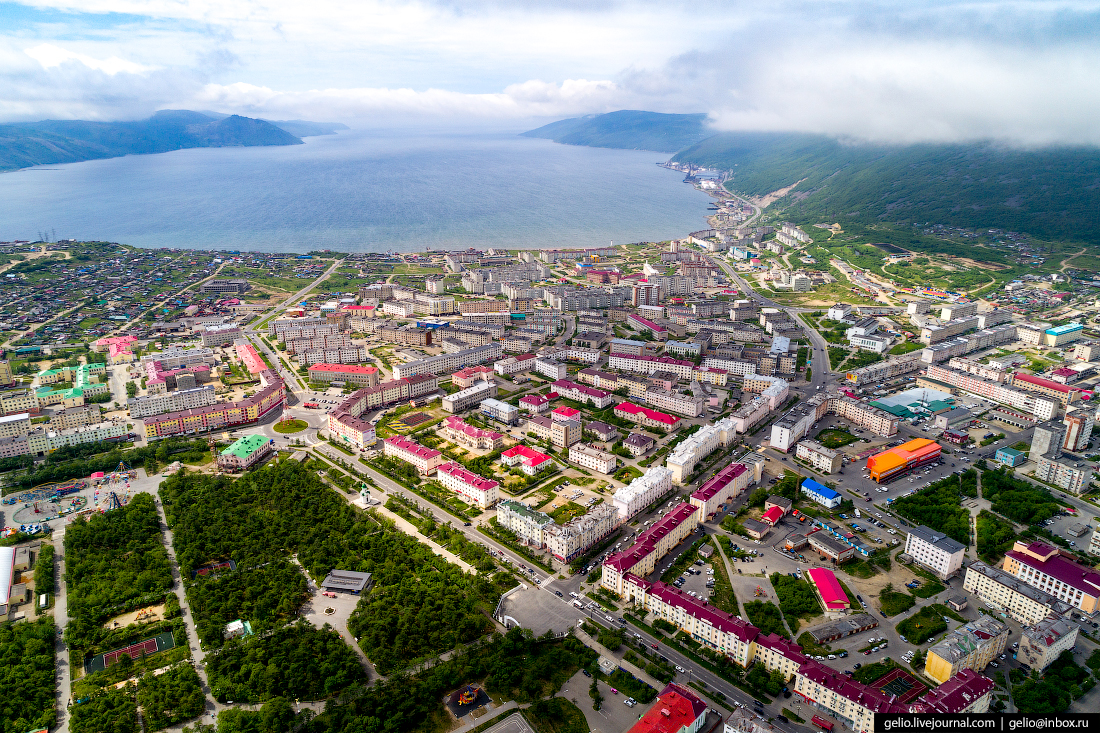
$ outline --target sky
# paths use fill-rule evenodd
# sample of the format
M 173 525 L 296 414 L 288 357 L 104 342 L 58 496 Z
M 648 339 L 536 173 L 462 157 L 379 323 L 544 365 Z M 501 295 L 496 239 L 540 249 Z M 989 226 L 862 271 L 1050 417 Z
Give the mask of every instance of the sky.
M 342 121 L 356 128 L 400 124 L 466 125 L 521 129 L 557 119 L 627 109 L 707 114 L 714 130 L 798 130 L 860 140 L 903 143 L 990 140 L 1017 147 L 1100 143 L 1100 1 L 898 2 L 663 0 L 307 0 L 29 0 L 0 3 L 0 122 L 51 119 L 136 120 L 161 109 L 211 110 L 266 118 Z

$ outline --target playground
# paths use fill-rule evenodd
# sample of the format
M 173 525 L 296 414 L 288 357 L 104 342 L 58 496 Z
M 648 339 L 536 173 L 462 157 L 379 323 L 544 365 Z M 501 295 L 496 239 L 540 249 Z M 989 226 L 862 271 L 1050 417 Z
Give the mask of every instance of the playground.
M 104 628 L 112 629 L 127 626 L 134 623 L 145 623 L 163 620 L 163 616 L 165 608 L 164 604 L 157 605 L 136 610 L 122 615 L 109 620 L 103 624 Z
M 175 644 L 172 633 L 167 632 L 142 641 L 92 657 L 85 665 L 85 674 L 92 674 L 103 670 L 119 662 L 123 654 L 132 659 L 137 659 L 173 648 Z
M 87 481 L 79 479 L 62 482 L 43 484 L 32 489 L 8 497 L 4 500 L 4 504 L 17 506 L 12 515 L 12 521 L 21 524 L 48 522 L 63 516 L 80 511 L 87 505 L 87 498 L 75 494 L 88 486 Z

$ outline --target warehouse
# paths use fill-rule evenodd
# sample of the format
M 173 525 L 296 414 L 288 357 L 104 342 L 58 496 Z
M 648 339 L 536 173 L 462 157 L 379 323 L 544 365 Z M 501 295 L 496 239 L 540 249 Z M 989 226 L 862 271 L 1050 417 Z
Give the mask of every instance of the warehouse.
M 834 573 L 830 570 L 823 568 L 810 568 L 806 573 L 824 607 L 828 611 L 842 611 L 848 607 L 849 601 Z M 815 537 L 810 537 L 812 542 Z

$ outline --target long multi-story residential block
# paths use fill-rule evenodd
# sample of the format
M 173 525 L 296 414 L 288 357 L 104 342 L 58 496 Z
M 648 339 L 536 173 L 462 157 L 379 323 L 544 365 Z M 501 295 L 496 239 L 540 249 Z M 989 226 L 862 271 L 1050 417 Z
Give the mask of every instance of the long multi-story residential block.
M 369 350 L 364 346 L 350 345 L 336 348 L 312 349 L 307 351 L 299 352 L 297 356 L 299 362 L 309 365 L 321 363 L 353 364 L 369 360 Z
M 1041 395 L 1056 400 L 1064 405 L 1068 405 L 1076 400 L 1084 390 L 1080 387 L 1075 387 L 1032 375 L 1017 373 L 1012 374 L 1012 385 L 1025 391 Z
M 379 371 L 377 367 L 346 364 L 317 363 L 309 366 L 308 373 L 310 382 L 325 383 L 333 381 L 339 381 L 373 387 L 378 384 Z
M 990 607 L 1005 613 L 1024 625 L 1034 625 L 1051 615 L 1058 616 L 1067 615 L 1073 610 L 1072 606 L 1048 593 L 1030 585 L 1008 572 L 977 560 L 968 564 L 964 578 L 963 590 L 973 594 Z
M 701 383 L 712 384 L 718 386 L 726 386 L 729 378 L 729 374 L 726 370 L 713 367 L 707 367 L 701 366 L 695 368 L 692 373 L 692 379 Z
M 358 390 L 350 395 L 328 415 L 328 430 L 330 438 L 361 449 L 374 444 L 376 440 L 375 425 L 361 418 L 363 414 L 388 404 L 415 399 L 438 390 L 438 378 L 433 375 L 423 375 L 414 377 L 384 382 L 373 387 L 369 387 Z
M 924 365 L 921 361 L 919 352 L 912 352 L 905 355 L 880 362 L 864 367 L 846 373 L 846 380 L 850 383 L 855 385 L 874 384 L 922 369 Z
M 494 362 L 494 368 L 497 374 L 504 376 L 527 372 L 533 369 L 536 358 L 535 354 L 526 353 L 513 357 L 508 357 L 500 361 Z M 508 350 L 506 346 L 504 350 Z
M 944 534 L 921 525 L 909 528 L 904 552 L 911 556 L 917 563 L 930 570 L 942 579 L 949 578 L 961 570 L 966 547 Z
M 491 381 L 481 381 L 466 389 L 445 396 L 442 401 L 442 407 L 445 412 L 453 413 L 462 412 L 480 404 L 483 400 L 497 396 L 497 385 Z
M 539 374 L 553 380 L 563 380 L 568 373 L 566 365 L 552 358 L 544 357 L 537 357 L 534 363 L 534 370 Z
M 0 413 L 5 414 L 23 413 L 25 412 L 37 415 L 40 409 L 39 404 L 34 392 L 28 389 L 18 389 L 14 390 L 8 390 L 0 392 Z
M 1026 543 L 1017 541 L 1006 555 L 1003 566 L 1004 571 L 1088 614 L 1097 612 L 1100 599 L 1100 574 L 1091 568 L 1080 565 L 1053 547 L 1041 542 Z
M 255 422 L 271 411 L 285 404 L 285 383 L 272 370 L 260 371 L 260 389 L 255 395 L 236 402 L 215 404 L 144 418 L 145 435 L 149 440 L 173 435 L 192 434 Z
M 52 429 L 62 430 L 96 424 L 102 421 L 102 410 L 99 404 L 86 404 L 80 406 L 64 409 L 53 414 L 49 424 Z
M 620 522 L 625 522 L 671 491 L 673 487 L 672 472 L 667 468 L 660 466 L 650 466 L 643 475 L 634 479 L 627 485 L 616 490 L 612 502 L 618 512 Z
M 496 504 L 499 499 L 499 486 L 498 482 L 484 478 L 468 470 L 455 461 L 439 464 L 436 471 L 436 478 L 444 487 L 458 494 L 469 503 L 481 509 L 486 509 Z
M 601 450 L 584 443 L 575 443 L 569 447 L 569 460 L 579 466 L 593 470 L 606 475 L 614 474 L 617 464 L 617 459 L 615 455 L 609 452 Z
M 618 384 L 620 376 L 609 372 L 605 372 L 589 368 L 579 371 L 577 376 L 580 381 L 598 388 L 612 391 L 618 389 Z
M 662 357 L 635 355 L 625 355 L 612 352 L 609 359 L 608 368 L 646 374 L 651 374 L 657 371 L 668 371 L 684 379 L 690 379 L 695 366 L 694 362 L 666 357 Z
M 394 325 L 396 326 L 384 325 L 374 333 L 383 340 L 405 346 L 431 346 L 433 342 L 433 329 L 418 328 L 410 324 Z M 456 333 L 458 329 L 447 329 L 448 336 Z M 483 343 L 476 343 L 470 345 L 479 346 Z
M 602 565 L 601 586 L 620 595 L 626 595 L 628 591 L 627 575 L 642 579 L 654 570 L 658 561 L 694 532 L 700 520 L 697 508 L 685 502 L 681 502 L 673 507 L 647 530 L 641 534 L 632 546 L 609 557 Z
M 972 374 L 932 364 L 926 369 L 926 376 L 953 386 L 965 392 L 995 401 L 1034 415 L 1041 420 L 1051 420 L 1058 412 L 1058 400 L 1029 393 L 1015 388 L 1009 384 L 986 379 Z
M 454 353 L 444 354 L 410 362 L 393 367 L 393 375 L 396 380 L 422 374 L 435 374 L 452 373 L 464 367 L 499 359 L 504 355 L 499 343 L 493 343 L 488 345 L 474 348 L 464 349 Z
M 460 389 L 466 389 L 473 386 L 479 382 L 487 381 L 491 382 L 493 378 L 494 370 L 487 366 L 479 365 L 460 370 L 451 375 L 452 384 Z
M 562 525 L 553 524 L 545 528 L 543 534 L 545 546 L 548 551 L 563 562 L 570 562 L 609 535 L 618 527 L 617 513 L 612 506 L 601 503 L 585 514 L 575 518 Z
M 979 671 L 983 670 L 1005 650 L 1010 634 L 1009 627 L 989 615 L 984 615 L 952 631 L 941 641 L 929 648 L 926 658 L 925 674 L 941 685 L 964 669 Z
M 700 486 L 689 498 L 689 503 L 698 508 L 703 522 L 717 511 L 719 506 L 740 495 L 749 486 L 753 479 L 753 473 L 743 463 L 733 463 L 724 467 L 714 476 Z
M 123 421 L 107 421 L 81 427 L 76 427 L 58 431 L 47 431 L 47 444 L 50 451 L 66 446 L 73 446 L 88 443 L 118 439 L 130 432 Z
M 416 467 L 421 475 L 429 475 L 435 472 L 439 466 L 444 463 L 443 456 L 439 451 L 425 447 L 414 441 L 403 436 L 397 435 L 383 439 L 383 451 L 384 455 L 404 461 Z
M 215 387 L 207 385 L 168 393 L 134 397 L 127 400 L 130 418 L 140 419 L 156 415 L 212 405 L 216 402 Z
M 464 422 L 460 417 L 452 415 L 445 418 L 439 430 L 439 434 L 447 440 L 469 449 L 488 450 L 496 450 L 502 447 L 504 438 L 503 434 L 489 430 L 482 429 Z
M 11 437 L 19 435 L 25 435 L 29 433 L 31 429 L 31 418 L 29 413 L 21 413 L 8 416 L 0 417 L 0 438 Z
M 679 444 L 666 460 L 666 466 L 672 473 L 673 483 L 685 484 L 699 463 L 716 449 L 728 447 L 736 438 L 736 431 L 733 423 L 728 417 L 715 423 L 704 426 Z
M 654 410 L 644 408 L 629 402 L 624 402 L 614 407 L 614 414 L 618 417 L 648 427 L 652 427 L 671 432 L 680 427 L 681 418 Z
M 643 396 L 646 402 L 661 410 L 666 410 L 690 418 L 698 417 L 705 412 L 705 401 L 703 397 L 655 387 L 649 387 Z M 612 401 L 610 395 L 608 395 L 609 401 Z
M 545 347 L 539 350 L 538 355 L 541 358 L 570 361 L 576 361 L 591 364 L 595 364 L 599 362 L 603 355 L 599 349 L 595 349 L 578 346 L 563 346 L 556 345 Z
M 617 397 L 609 392 L 590 387 L 565 379 L 559 379 L 552 384 L 553 389 L 559 396 L 583 403 L 589 403 L 598 409 L 603 409 L 616 402 Z
M 499 526 L 515 534 L 520 543 L 538 548 L 543 547 L 545 543 L 544 534 L 545 530 L 555 524 L 554 520 L 546 513 L 533 509 L 520 502 L 508 499 L 498 503 L 496 519 Z
M 1077 465 L 1065 460 L 1059 460 L 1056 453 L 1040 455 L 1036 459 L 1036 468 L 1034 474 L 1036 479 L 1052 484 L 1064 490 L 1078 495 L 1084 492 L 1090 485 L 1089 477 L 1093 470 L 1087 465 Z
M 1025 333 L 1027 329 L 1019 328 L 1013 324 L 1007 323 L 1000 325 L 983 329 L 973 333 L 964 334 L 958 337 L 932 344 L 920 352 L 920 360 L 924 363 L 928 364 L 940 362 L 981 349 L 1011 342 L 1017 339 L 1019 334 Z
M 287 354 L 294 355 L 319 350 L 338 349 L 356 346 L 350 338 L 340 333 L 336 333 L 291 339 L 285 341 Z

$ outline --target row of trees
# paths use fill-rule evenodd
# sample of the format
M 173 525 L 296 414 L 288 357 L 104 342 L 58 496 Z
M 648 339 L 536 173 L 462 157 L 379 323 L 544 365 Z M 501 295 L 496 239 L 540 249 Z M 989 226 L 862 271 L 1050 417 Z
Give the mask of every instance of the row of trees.
M 67 560 L 65 578 L 68 584 L 68 610 L 70 621 L 66 628 L 66 637 L 71 646 L 84 650 L 105 634 L 102 623 L 140 599 L 161 597 L 171 587 L 172 579 L 167 553 L 162 543 L 157 511 L 152 496 L 138 493 L 125 507 L 103 514 L 94 514 L 89 520 L 79 517 L 70 524 L 64 539 Z

